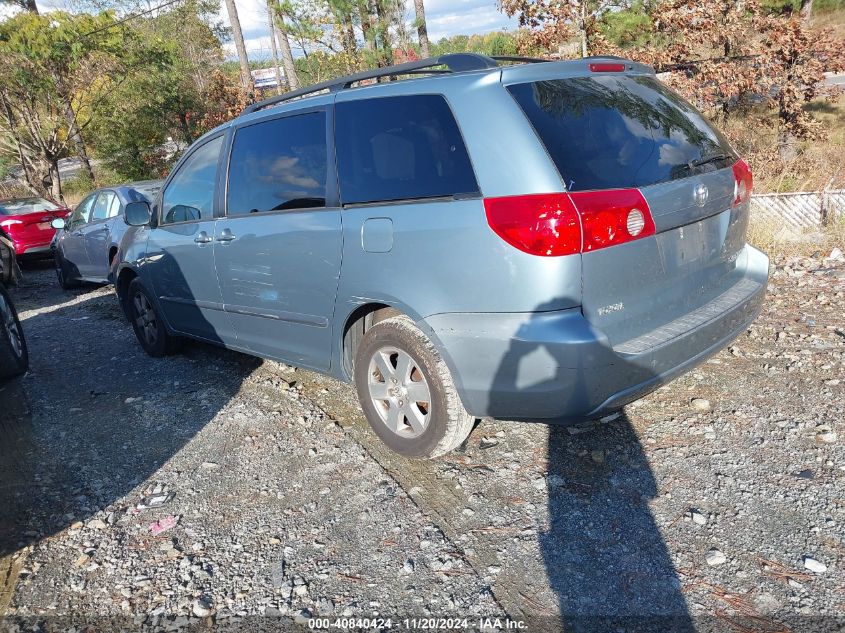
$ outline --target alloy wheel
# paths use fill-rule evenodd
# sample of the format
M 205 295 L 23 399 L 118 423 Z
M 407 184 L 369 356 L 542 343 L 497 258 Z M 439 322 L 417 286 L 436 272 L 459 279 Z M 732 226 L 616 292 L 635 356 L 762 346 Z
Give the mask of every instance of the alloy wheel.
M 155 312 L 148 298 L 143 293 L 139 292 L 134 295 L 133 304 L 135 315 L 135 324 L 149 346 L 154 346 L 158 338 L 158 325 Z
M 397 435 L 408 438 L 418 437 L 425 431 L 430 420 L 431 404 L 431 392 L 425 376 L 415 360 L 407 353 L 395 347 L 383 347 L 376 351 L 369 362 L 368 381 L 369 394 L 376 411 L 387 428 Z

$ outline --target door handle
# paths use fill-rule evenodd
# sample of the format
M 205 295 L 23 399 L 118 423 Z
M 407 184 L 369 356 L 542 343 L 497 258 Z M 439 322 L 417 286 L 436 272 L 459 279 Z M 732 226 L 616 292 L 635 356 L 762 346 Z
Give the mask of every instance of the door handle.
M 204 244 L 212 242 L 213 238 L 208 235 L 205 231 L 201 231 L 194 239 L 194 242 L 200 244 Z
M 232 234 L 230 230 L 226 227 L 216 239 L 219 242 L 227 243 L 233 241 L 237 237 Z

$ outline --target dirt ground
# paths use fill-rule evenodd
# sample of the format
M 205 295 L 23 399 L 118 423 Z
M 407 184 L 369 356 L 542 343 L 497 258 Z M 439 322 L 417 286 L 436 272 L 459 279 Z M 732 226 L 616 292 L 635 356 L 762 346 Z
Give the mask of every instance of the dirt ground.
M 61 292 L 48 265 L 30 266 L 14 296 L 30 346 L 33 367 L 26 377 L 0 386 L 0 613 L 0 630 L 64 630 L 86 623 L 112 629 L 174 630 L 213 626 L 246 630 L 306 628 L 315 615 L 357 628 L 430 629 L 432 617 L 456 618 L 447 628 L 506 630 L 509 618 L 530 630 L 603 631 L 833 631 L 845 626 L 845 397 L 845 262 L 817 257 L 775 262 L 764 312 L 747 334 L 705 364 L 607 420 L 566 428 L 483 420 L 459 451 L 432 462 L 412 462 L 387 452 L 365 425 L 351 387 L 304 371 L 198 344 L 163 360 L 144 356 L 108 287 Z M 144 508 L 150 494 L 164 505 Z

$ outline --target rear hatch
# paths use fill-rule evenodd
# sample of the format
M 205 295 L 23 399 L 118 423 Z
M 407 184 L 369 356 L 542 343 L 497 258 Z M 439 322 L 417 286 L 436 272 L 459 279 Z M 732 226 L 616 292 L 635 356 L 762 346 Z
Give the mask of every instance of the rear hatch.
M 604 332 L 616 349 L 633 340 L 648 340 L 648 335 L 672 323 L 675 330 L 692 313 L 703 313 L 741 281 L 743 271 L 737 268 L 737 258 L 744 245 L 748 218 L 747 195 L 737 195 L 736 165 L 744 166 L 726 140 L 692 106 L 660 83 L 652 74 L 594 73 L 578 76 L 513 84 L 506 86 L 526 114 L 557 167 L 576 206 L 581 193 L 622 189 L 639 190 L 648 205 L 654 224 L 654 234 L 604 248 L 588 249 L 585 243 L 582 256 L 582 309 L 586 318 Z
M 55 232 L 51 225 L 54 218 L 65 217 L 69 211 L 47 200 L 36 198 L 31 198 L 0 202 L 0 225 L 12 236 L 15 241 L 28 246 L 36 246 L 49 244 Z

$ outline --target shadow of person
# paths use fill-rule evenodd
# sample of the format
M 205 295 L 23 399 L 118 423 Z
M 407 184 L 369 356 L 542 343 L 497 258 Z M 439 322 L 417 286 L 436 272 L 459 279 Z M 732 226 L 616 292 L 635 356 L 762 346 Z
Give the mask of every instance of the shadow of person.
M 542 409 L 567 412 L 567 418 L 549 425 L 547 483 L 549 528 L 540 534 L 539 544 L 550 587 L 558 600 L 559 616 L 528 616 L 531 630 L 588 632 L 693 631 L 693 626 L 672 560 L 647 503 L 658 496 L 658 487 L 639 439 L 627 415 L 619 411 L 613 419 L 591 425 L 578 424 L 606 398 L 623 385 L 636 385 L 654 378 L 654 373 L 639 365 L 628 364 L 604 342 L 602 351 L 577 355 L 570 346 L 556 344 L 548 339 L 548 321 L 538 330 L 536 321 L 547 319 L 560 304 L 560 300 L 539 306 L 513 335 L 495 375 L 489 411 L 511 411 L 521 397 L 541 404 Z M 542 381 L 526 382 L 524 377 L 538 374 L 528 364 L 545 364 L 556 369 Z

